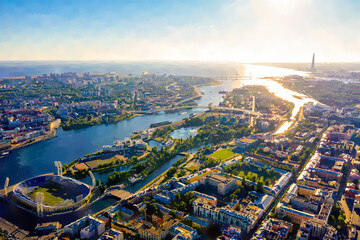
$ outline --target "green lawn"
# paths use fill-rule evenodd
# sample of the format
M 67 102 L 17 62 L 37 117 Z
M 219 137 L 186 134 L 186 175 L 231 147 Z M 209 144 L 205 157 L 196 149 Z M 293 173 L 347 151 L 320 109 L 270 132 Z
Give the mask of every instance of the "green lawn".
M 247 163 L 241 162 L 240 162 L 229 166 L 224 169 L 224 172 L 232 174 L 236 176 L 244 177 L 249 180 L 254 182 L 259 181 L 264 182 L 262 183 L 268 182 L 264 185 L 270 185 L 275 183 L 281 176 L 281 174 L 275 171 L 274 168 L 269 169 L 255 166 Z
M 221 160 L 224 160 L 229 158 L 235 156 L 235 155 L 236 154 L 231 151 L 227 149 L 223 149 L 218 151 L 217 151 L 209 155 L 209 157 L 213 157 Z
M 191 171 L 195 171 L 199 169 L 200 168 L 193 166 L 189 166 L 191 167 L 185 167 L 186 170 Z
M 112 163 L 115 163 L 117 159 L 118 160 L 116 157 L 112 157 L 108 159 L 97 159 L 90 161 L 86 162 L 86 163 L 91 169 L 95 169 L 99 167 L 99 165 L 101 165 L 110 163 L 114 162 Z
M 63 198 L 54 196 L 52 193 L 48 192 L 50 190 L 47 188 L 39 188 L 29 193 L 29 197 L 30 196 L 34 199 L 36 199 L 36 193 L 39 192 L 43 192 L 44 194 L 44 203 L 48 205 L 57 205 L 55 204 L 59 203 L 64 200 Z

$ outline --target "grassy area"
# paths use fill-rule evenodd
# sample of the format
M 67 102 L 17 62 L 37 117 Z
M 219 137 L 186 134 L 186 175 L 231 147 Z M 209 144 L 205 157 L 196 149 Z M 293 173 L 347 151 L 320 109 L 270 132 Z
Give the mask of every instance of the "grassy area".
M 192 172 L 197 170 L 200 168 L 193 166 L 189 166 L 191 167 L 185 167 L 185 169 Z
M 269 169 L 258 167 L 255 166 L 247 163 L 237 163 L 232 165 L 225 168 L 224 172 L 233 174 L 234 175 L 244 178 L 244 177 L 249 180 L 254 182 L 259 181 L 263 182 L 265 185 L 269 186 L 269 185 L 274 183 L 275 181 L 281 177 L 281 174 L 275 171 L 274 170 L 273 168 Z
M 235 153 L 227 149 L 223 149 L 218 151 L 217 151 L 209 155 L 209 157 L 213 157 L 221 160 L 224 160 L 232 157 L 235 156 Z
M 50 205 L 56 205 L 56 204 L 61 202 L 64 200 L 63 198 L 54 196 L 51 192 L 55 192 L 58 190 L 54 188 L 51 189 L 47 188 L 39 188 L 29 193 L 29 197 L 30 195 L 34 200 L 36 197 L 36 193 L 39 192 L 43 192 L 44 194 L 44 203 Z
M 98 168 L 100 165 L 112 163 L 116 164 L 115 163 L 118 159 L 114 156 L 115 157 L 110 157 L 112 158 L 101 160 L 103 159 L 98 159 L 91 161 L 85 163 L 92 169 L 94 169 Z
M 199 170 L 200 166 L 202 163 L 202 161 L 198 159 L 191 159 L 190 162 L 187 162 L 184 168 L 190 171 Z

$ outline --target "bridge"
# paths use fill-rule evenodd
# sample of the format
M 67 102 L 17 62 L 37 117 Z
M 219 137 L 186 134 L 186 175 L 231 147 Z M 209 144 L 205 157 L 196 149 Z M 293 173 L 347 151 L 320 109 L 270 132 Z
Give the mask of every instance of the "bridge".
M 175 111 L 185 109 L 198 108 L 202 108 L 207 109 L 210 111 L 217 111 L 236 112 L 241 112 L 246 113 L 250 115 L 258 116 L 261 114 L 259 113 L 254 111 L 241 108 L 235 108 L 223 107 L 219 107 L 199 106 L 181 106 L 181 107 L 161 108 L 154 109 L 147 111 L 128 111 L 129 113 L 146 114 L 152 114 L 163 111 Z

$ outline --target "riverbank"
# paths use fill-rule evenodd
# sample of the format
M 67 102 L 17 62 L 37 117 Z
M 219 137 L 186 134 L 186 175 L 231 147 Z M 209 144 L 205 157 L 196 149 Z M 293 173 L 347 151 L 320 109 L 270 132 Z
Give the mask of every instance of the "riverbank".
M 36 143 L 49 140 L 56 137 L 56 129 L 52 130 L 51 130 L 49 134 L 41 136 L 34 138 L 22 143 L 17 144 L 12 146 L 10 150 L 15 150 L 29 146 Z
M 44 141 L 39 142 L 28 147 L 19 149 L 1 159 L 0 172 L 0 182 L 4 182 L 6 177 L 9 177 L 11 183 L 16 183 L 31 177 L 37 175 L 55 170 L 53 163 L 55 161 L 60 161 L 64 164 L 67 164 L 74 160 L 92 152 L 96 149 L 100 149 L 105 145 L 112 143 L 116 139 L 123 139 L 132 135 L 134 131 L 147 128 L 153 123 L 169 120 L 176 122 L 188 117 L 192 114 L 200 114 L 207 109 L 194 107 L 190 109 L 179 110 L 182 113 L 168 113 L 160 112 L 156 114 L 143 115 L 112 124 L 102 124 L 77 130 L 66 131 L 59 129 L 56 134 L 57 137 Z M 261 69 L 258 71 L 248 68 L 252 66 L 247 65 L 243 75 L 247 77 L 250 70 L 254 78 L 242 80 L 240 74 L 238 80 L 225 80 L 219 85 L 198 86 L 200 91 L 205 94 L 197 102 L 199 106 L 207 106 L 211 103 L 213 106 L 217 106 L 222 100 L 223 94 L 217 94 L 221 91 L 230 91 L 235 88 L 238 88 L 244 85 L 271 85 L 275 81 L 258 80 L 257 76 Z M 280 84 L 275 84 L 275 89 L 271 89 L 276 96 L 281 95 L 283 87 L 276 87 Z M 106 181 L 107 174 L 100 175 L 94 172 L 95 178 L 100 178 L 102 182 Z M 280 76 L 284 75 L 276 70 L 270 74 L 266 74 L 266 76 Z M 291 72 L 286 72 L 287 76 L 297 73 Z M 83 181 L 91 182 L 90 178 Z M 293 111 L 296 112 L 297 104 Z M 297 92 L 291 91 L 292 95 Z M 13 169 L 10 173 L 8 169 Z M 298 102 L 303 100 L 296 99 Z M 287 99 L 287 95 L 283 98 Z
M 82 156 L 85 158 L 92 158 L 87 161 L 83 161 L 79 162 L 79 159 L 75 159 L 69 164 L 64 164 L 64 170 L 67 174 L 67 176 L 74 177 L 80 180 L 84 178 L 88 173 L 86 172 L 90 170 L 94 173 L 99 172 L 100 175 L 105 174 L 109 175 L 117 170 L 118 172 L 120 167 L 122 171 L 128 171 L 133 166 L 139 163 L 148 156 L 150 149 L 143 154 L 139 156 L 135 155 L 136 159 L 133 159 L 129 157 L 125 157 L 122 153 L 113 152 L 105 153 L 101 150 Z M 171 134 L 175 130 L 180 129 L 184 126 L 185 120 L 180 120 L 167 125 L 161 126 L 154 128 L 160 130 L 169 128 L 174 130 L 167 134 Z M 155 141 L 163 145 L 166 140 L 166 137 L 153 138 L 153 137 L 147 140 L 150 141 Z M 206 112 L 201 113 L 196 115 L 196 117 L 204 118 L 210 113 Z M 169 151 L 173 151 L 175 145 L 169 148 Z M 155 169 L 153 169 L 152 172 L 147 172 L 147 174 L 151 174 Z M 134 135 L 130 138 L 132 138 L 138 135 Z
M 139 192 L 149 188 L 154 187 L 161 184 L 164 181 L 165 177 L 165 176 L 168 172 L 170 168 L 169 169 L 165 171 L 154 179 L 144 186 L 138 190 L 137 191 Z M 193 157 L 192 153 L 191 155 L 186 158 L 186 160 L 181 163 L 178 167 L 179 168 L 183 166 L 189 162 Z M 172 166 L 174 165 L 173 163 Z
M 76 130 L 94 126 L 104 124 L 113 124 L 124 120 L 128 120 L 135 117 L 140 116 L 140 114 L 130 113 L 123 113 L 125 114 L 117 115 L 109 115 L 104 117 L 102 116 L 94 118 L 88 119 L 88 117 L 76 119 L 70 119 L 65 122 L 63 122 L 61 126 L 62 126 L 63 130 L 67 131 L 70 130 Z
M 324 78 L 319 77 L 317 78 L 291 79 L 283 78 L 278 81 L 287 88 L 292 89 L 302 94 L 310 96 L 320 102 L 327 105 L 331 106 L 335 106 L 339 108 L 353 106 L 360 103 L 359 94 L 360 96 L 360 83 L 352 82 L 345 82 L 338 80 L 332 80 L 330 81 Z M 340 94 L 339 89 L 343 90 Z
M 144 115 L 115 123 L 116 124 L 102 124 L 77 130 L 66 131 L 59 129 L 57 133 L 57 138 L 50 139 L 19 150 L 2 159 L 0 167 L 0 182 L 4 182 L 6 177 L 10 177 L 10 184 L 12 185 L 28 178 L 48 172 L 55 171 L 53 161 L 60 161 L 64 164 L 68 164 L 73 160 L 84 156 L 105 145 L 110 144 L 116 139 L 123 139 L 132 135 L 135 130 L 148 128 L 151 123 L 162 122 L 168 120 L 181 126 L 184 122 L 183 118 L 189 118 L 194 113 L 204 117 L 204 113 L 208 109 L 195 107 L 174 113 L 168 113 L 160 112 L 156 114 Z M 241 79 L 234 81 L 225 81 L 220 85 L 215 85 L 199 87 L 199 90 L 203 93 L 203 97 L 197 102 L 199 106 L 207 106 L 211 103 L 213 106 L 217 106 L 222 100 L 222 95 L 218 93 L 224 91 L 230 92 L 233 88 L 241 87 L 245 83 L 253 84 L 257 83 L 257 79 L 251 80 L 247 79 L 243 81 Z M 168 159 L 160 164 L 152 167 L 153 172 L 148 174 L 144 180 L 126 188 L 131 192 L 134 192 L 159 183 L 171 175 L 167 176 L 166 173 L 173 165 L 173 164 L 184 156 L 176 155 L 175 157 Z M 14 216 L 23 216 L 20 220 L 32 226 L 36 224 L 36 219 L 23 213 L 14 207 L 6 205 L 4 201 L 0 202 L 0 217 L 5 217 L 10 219 Z M 102 201 L 97 201 L 86 210 L 86 214 L 91 214 L 105 208 L 104 205 L 108 206 L 114 201 L 106 202 L 110 199 L 105 199 Z M 192 137 L 197 139 L 197 141 L 187 141 L 183 140 L 179 144 L 181 151 L 187 151 L 184 147 L 202 143 L 200 137 Z M 94 172 L 95 179 L 100 179 L 102 183 L 106 182 L 108 178 L 109 172 L 102 174 L 98 172 Z M 217 141 L 214 137 L 216 135 L 212 132 L 209 134 L 200 134 L 204 137 L 210 137 Z M 91 180 L 88 176 L 80 181 L 91 185 Z M 123 168 L 116 170 L 116 174 L 129 171 L 130 169 Z M 131 176 L 135 173 L 141 173 L 142 169 L 138 168 L 131 170 Z M 65 223 L 73 220 L 71 217 L 61 216 Z M 283 88 L 278 88 L 274 94 L 276 95 L 281 94 Z M 148 161 L 145 161 L 143 167 L 148 167 Z M 241 132 L 242 129 L 234 129 L 235 132 Z M 270 85 L 275 81 L 268 81 L 267 84 Z M 124 180 L 129 178 L 124 174 Z M 246 136 L 251 133 L 246 132 Z

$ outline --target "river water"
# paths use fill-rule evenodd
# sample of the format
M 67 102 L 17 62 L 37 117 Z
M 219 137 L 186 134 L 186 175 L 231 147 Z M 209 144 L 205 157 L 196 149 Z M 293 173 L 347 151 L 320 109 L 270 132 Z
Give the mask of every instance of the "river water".
M 175 122 L 183 119 L 194 113 L 200 113 L 206 110 L 202 108 L 194 108 L 172 113 L 167 113 L 162 112 L 151 115 L 145 115 L 113 124 L 95 126 L 78 130 L 64 131 L 60 129 L 57 132 L 57 137 L 43 142 L 37 143 L 27 147 L 14 151 L 6 157 L 0 159 L 0 185 L 4 182 L 6 177 L 10 178 L 10 185 L 14 184 L 37 175 L 56 171 L 53 161 L 61 161 L 64 165 L 75 159 L 96 151 L 101 149 L 103 145 L 112 144 L 114 138 L 121 139 L 128 137 L 135 131 L 141 129 L 148 128 L 150 124 L 167 120 Z M 217 106 L 222 99 L 222 95 L 218 91 L 230 91 L 234 88 L 238 88 L 244 85 L 262 85 L 266 87 L 277 96 L 288 101 L 294 102 L 295 106 L 292 117 L 296 115 L 302 105 L 309 101 L 316 101 L 298 93 L 287 89 L 277 82 L 269 79 L 262 79 L 262 77 L 270 76 L 301 75 L 306 75 L 306 73 L 287 69 L 272 67 L 253 65 L 242 65 L 242 75 L 252 77 L 241 77 L 237 80 L 225 80 L 222 85 L 209 86 L 205 86 L 198 88 L 205 94 L 198 102 L 198 106 L 208 106 L 209 102 Z M 175 162 L 182 157 L 178 156 L 168 162 L 148 176 L 146 180 L 132 186 L 128 190 L 132 192 L 136 191 L 165 171 Z M 6 216 L 7 217 L 16 215 L 14 208 L 0 201 L 0 217 Z M 193 133 L 191 128 L 187 131 L 180 130 L 174 133 L 174 137 L 185 137 Z M 104 174 L 94 173 L 95 177 L 98 178 L 104 182 L 108 174 Z M 290 126 L 292 121 L 284 124 L 278 132 L 284 131 Z M 83 182 L 90 183 L 90 178 L 85 178 Z M 98 207 L 107 207 L 109 203 Z M 299 95 L 302 99 L 293 97 Z
M 101 149 L 103 145 L 111 144 L 115 138 L 122 139 L 129 136 L 136 130 L 148 128 L 150 124 L 167 120 L 175 122 L 188 117 L 192 113 L 200 113 L 206 110 L 199 108 L 194 108 L 172 113 L 167 113 L 162 112 L 151 115 L 145 115 L 113 124 L 95 126 L 78 130 L 64 131 L 60 129 L 56 132 L 57 137 L 49 140 L 31 145 L 13 152 L 6 157 L 0 159 L 0 184 L 4 182 L 6 177 L 9 177 L 11 185 L 40 174 L 56 171 L 53 161 L 61 161 L 64 165 L 75 159 L 96 151 Z M 246 69 L 242 72 L 244 76 L 253 76 L 250 78 L 240 78 L 237 80 L 226 80 L 220 85 L 199 87 L 204 95 L 198 102 L 198 106 L 206 106 L 210 103 L 217 106 L 223 97 L 218 91 L 230 91 L 234 88 L 238 88 L 244 85 L 264 85 L 272 92 L 279 97 L 295 103 L 295 107 L 292 114 L 292 118 L 296 115 L 302 105 L 309 101 L 316 101 L 299 93 L 286 89 L 279 83 L 275 81 L 261 78 L 267 76 L 302 75 L 306 75 L 306 73 L 287 69 L 273 67 L 253 65 L 244 65 Z M 188 133 L 180 131 L 176 132 L 174 137 L 179 137 L 188 136 Z M 290 122 L 283 125 L 282 131 L 288 128 Z M 301 99 L 293 97 L 298 95 Z M 101 177 L 96 174 L 96 177 Z

